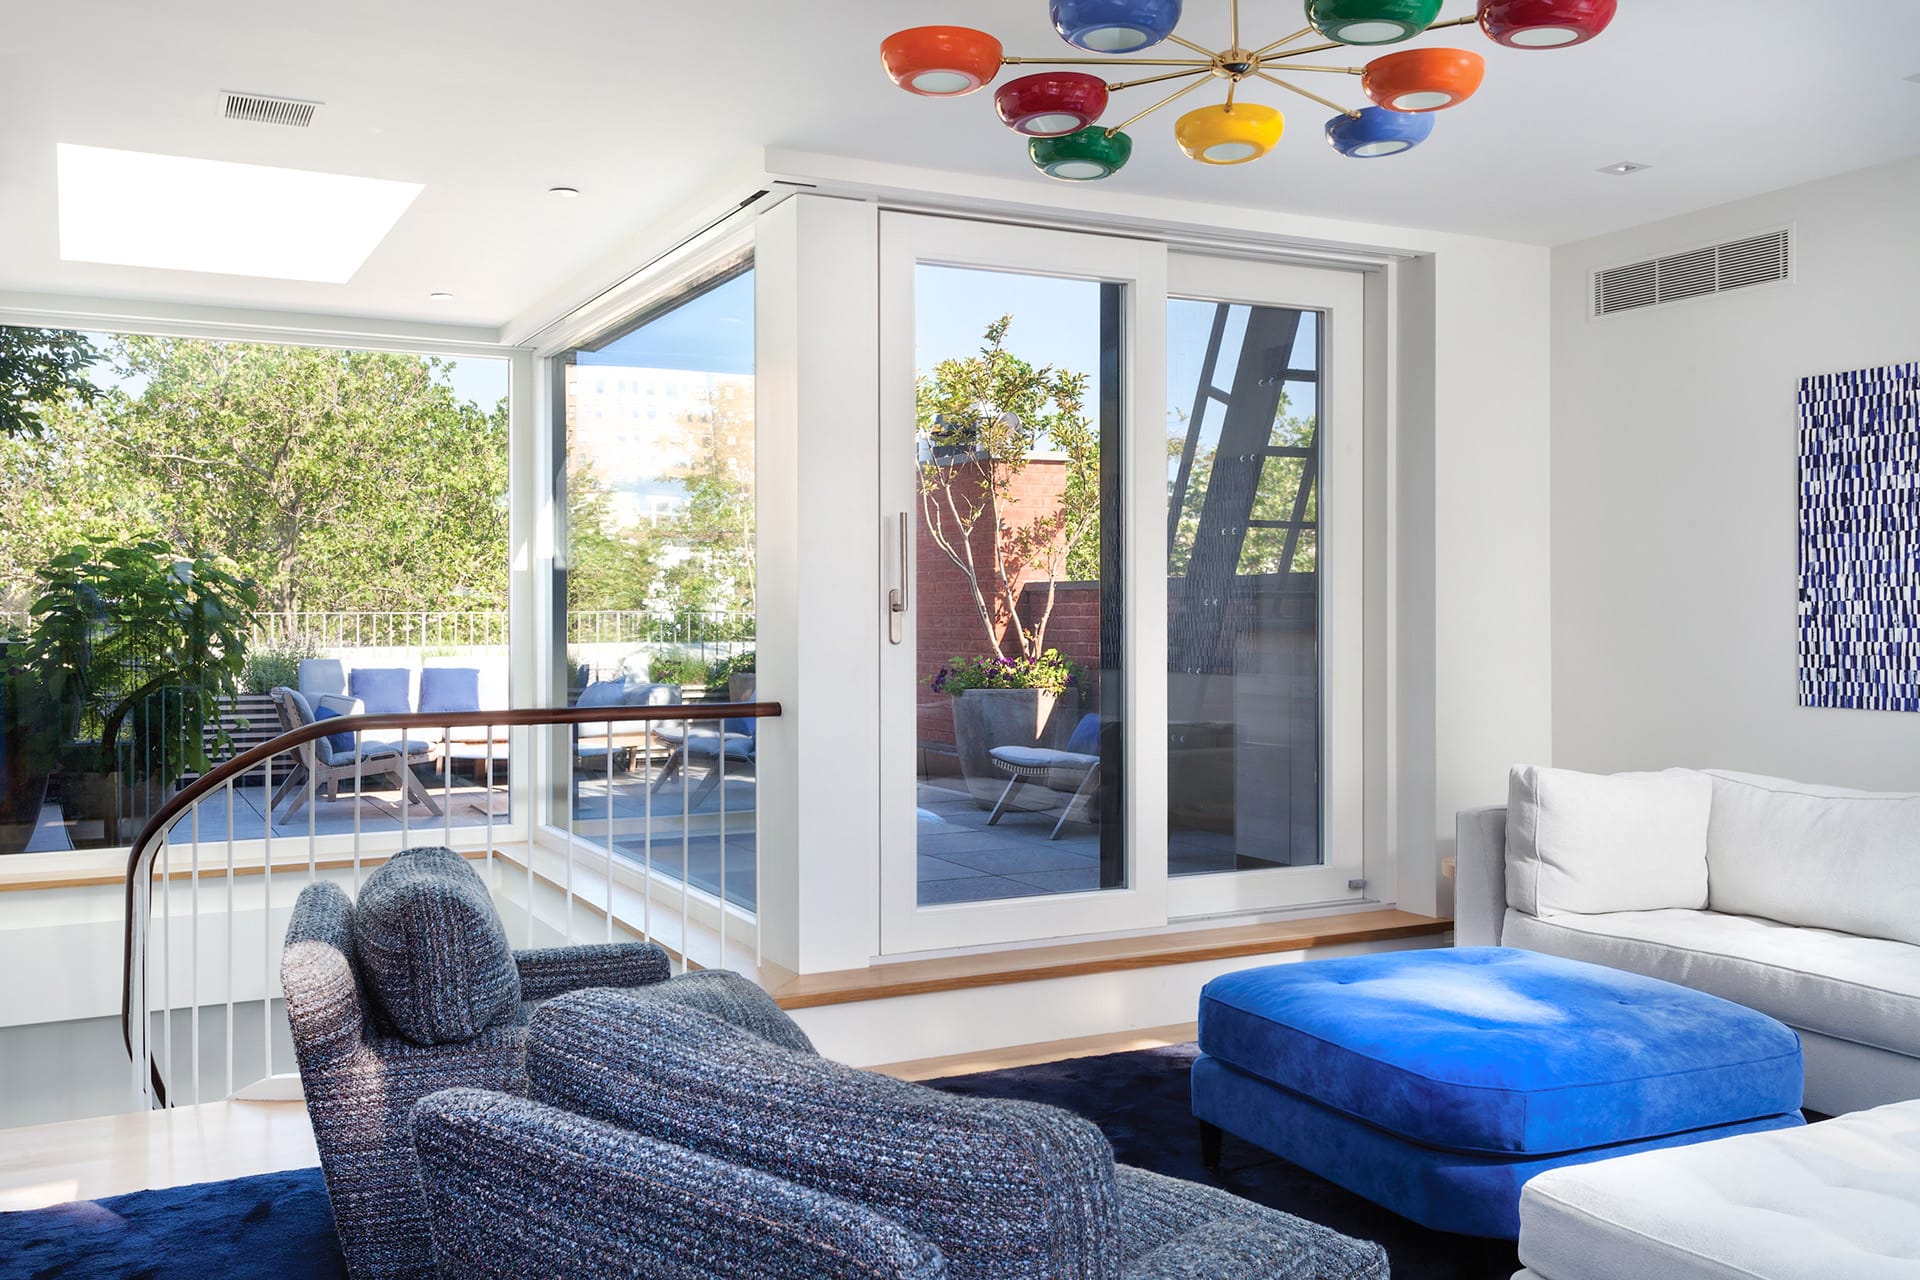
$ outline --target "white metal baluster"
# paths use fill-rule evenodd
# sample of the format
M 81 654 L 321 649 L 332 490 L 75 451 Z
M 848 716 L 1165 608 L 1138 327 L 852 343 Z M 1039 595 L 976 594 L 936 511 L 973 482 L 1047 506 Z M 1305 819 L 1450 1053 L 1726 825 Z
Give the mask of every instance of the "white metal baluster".
M 757 760 L 757 740 L 758 722 L 754 719 L 756 761 L 753 833 L 754 883 L 755 900 L 753 910 L 756 972 L 764 964 L 762 920 L 762 887 L 764 883 L 761 872 L 761 842 L 758 835 L 757 792 L 758 765 Z
M 535 936 L 534 913 L 535 876 L 534 869 L 534 844 L 531 838 L 527 841 L 525 853 L 526 875 L 526 944 L 530 949 L 534 944 Z M 545 774 L 545 766 L 541 765 L 541 773 Z M 534 735 L 530 733 L 526 736 L 530 739 Z
M 315 881 L 317 870 L 317 807 L 319 799 L 317 785 L 317 768 L 308 771 L 307 786 L 307 811 L 309 816 L 308 831 L 308 857 L 309 885 Z M 317 739 L 313 745 L 316 766 L 318 762 L 318 744 Z
M 679 780 L 682 797 L 682 859 L 680 871 L 680 899 L 681 930 L 679 945 L 682 973 L 690 970 L 689 894 L 690 868 L 690 789 L 688 785 L 691 760 L 692 721 L 683 721 L 682 759 Z
M 225 991 L 225 1044 L 226 1076 L 224 1097 L 231 1097 L 234 1091 L 235 1030 L 234 1022 L 235 880 L 235 808 L 236 800 L 234 779 L 230 776 L 224 786 L 227 808 L 226 873 L 225 880 L 226 913 L 224 922 L 225 942 L 225 966 L 223 972 Z M 268 819 L 271 820 L 271 791 L 268 795 Z
M 483 727 L 486 735 L 485 749 L 485 768 L 483 794 L 485 829 L 485 853 L 487 880 L 490 892 L 493 884 L 492 866 L 494 850 L 493 744 L 492 731 L 494 725 L 490 723 Z
M 272 1043 L 270 1010 L 272 977 L 272 879 L 274 826 L 272 808 L 271 757 L 262 764 L 266 771 L 265 787 L 266 813 L 262 881 L 263 896 L 262 917 L 263 948 L 262 953 L 262 1011 L 263 1079 L 272 1075 Z
M 143 875 L 136 871 L 132 876 L 132 900 L 129 905 L 129 935 L 132 941 L 129 952 L 127 1035 L 132 1076 L 131 1082 L 134 1106 L 141 1109 L 150 1109 L 151 1101 L 147 1086 L 146 1045 L 147 995 L 145 977 L 147 942 L 144 911 L 146 900 L 142 888 Z
M 614 891 L 614 766 L 613 723 L 610 719 L 606 724 L 606 825 L 605 836 L 606 858 L 605 874 L 606 878 L 606 907 L 605 940 L 611 943 L 613 936 Z
M 162 1029 L 163 1075 L 169 1090 L 167 1102 L 170 1108 L 177 1101 L 177 1082 L 173 1068 L 173 1042 L 171 1008 L 173 989 L 171 979 L 171 886 L 169 833 L 161 833 L 162 914 L 162 998 L 160 1002 Z
M 354 898 L 358 899 L 362 878 L 361 848 L 362 842 L 363 770 L 364 755 L 359 731 L 355 731 L 352 737 L 352 749 L 354 753 L 353 830 L 352 850 Z
M 400 808 L 401 850 L 410 848 L 410 814 L 412 805 L 410 801 L 409 784 L 411 777 L 411 766 L 408 760 L 407 741 L 405 735 L 407 730 L 403 728 L 398 748 L 398 756 L 400 775 L 397 780 L 400 787 L 399 804 Z
M 565 892 L 566 898 L 564 918 L 565 930 L 562 945 L 570 945 L 573 939 L 575 812 L 579 783 L 577 764 L 577 730 L 571 733 L 567 755 L 568 787 L 566 798 L 566 814 L 565 835 L 566 839 Z
M 642 902 L 643 935 L 650 942 L 654 936 L 651 926 L 652 816 L 651 798 L 653 791 L 652 738 L 654 721 L 643 722 L 643 749 L 645 760 L 643 775 L 643 894 Z
M 717 768 L 719 803 L 719 898 L 720 920 L 719 967 L 726 968 L 729 919 L 727 892 L 727 840 L 726 817 L 727 807 L 726 784 L 726 722 L 723 718 L 719 726 L 720 730 L 717 742 Z
M 198 951 L 200 916 L 199 893 L 200 869 L 200 801 L 196 801 L 191 812 L 191 880 L 190 907 L 192 926 L 191 931 L 190 980 L 191 1002 L 190 1024 L 191 1044 L 191 1067 L 194 1085 L 194 1105 L 201 1104 L 200 1023 L 200 993 L 198 983 Z
M 452 776 L 453 758 L 451 754 L 452 725 L 443 726 L 442 754 L 441 765 L 443 776 L 443 842 L 447 847 L 452 848 Z

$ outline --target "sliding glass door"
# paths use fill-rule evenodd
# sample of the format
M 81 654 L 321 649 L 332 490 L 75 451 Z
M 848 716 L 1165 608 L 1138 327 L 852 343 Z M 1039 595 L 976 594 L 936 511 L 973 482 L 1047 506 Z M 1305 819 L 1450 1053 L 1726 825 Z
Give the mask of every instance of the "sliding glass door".
M 1133 685 L 1141 660 L 1128 603 L 1138 489 L 1154 479 L 1152 454 L 1140 465 L 1142 406 L 1157 401 L 1161 250 L 1142 242 L 888 213 L 882 220 L 883 539 L 890 593 L 883 615 L 883 936 L 890 950 L 1004 941 L 1151 923 L 1158 914 L 1160 863 L 1141 864 L 1130 780 L 1139 755 L 1134 724 L 1155 722 Z M 1143 527 L 1157 544 L 1157 519 Z

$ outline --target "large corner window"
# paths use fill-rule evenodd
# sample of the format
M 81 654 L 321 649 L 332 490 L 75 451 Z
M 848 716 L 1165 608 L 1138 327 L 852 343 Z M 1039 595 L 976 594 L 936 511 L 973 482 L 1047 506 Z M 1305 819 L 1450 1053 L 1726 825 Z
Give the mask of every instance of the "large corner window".
M 755 554 L 754 275 L 749 261 L 729 264 L 661 307 L 556 358 L 554 388 L 564 435 L 559 485 L 564 491 L 564 537 L 555 596 L 564 630 L 564 669 L 552 673 L 570 705 L 749 701 L 755 692 Z M 569 830 L 662 877 L 752 911 L 754 900 L 757 720 L 712 724 L 584 727 L 574 735 L 567 797 Z
M 0 855 L 124 846 L 180 786 L 334 698 L 341 709 L 418 710 L 424 697 L 445 710 L 508 706 L 508 361 L 0 326 L 0 818 Z M 249 843 L 269 836 L 315 838 L 395 831 L 396 779 L 282 790 L 292 761 L 282 755 L 200 807 L 199 837 Z M 505 814 L 507 770 L 484 771 L 487 744 L 434 737 L 418 754 L 417 780 L 445 810 L 433 825 L 468 826 Z M 195 828 L 181 823 L 172 840 L 189 841 Z

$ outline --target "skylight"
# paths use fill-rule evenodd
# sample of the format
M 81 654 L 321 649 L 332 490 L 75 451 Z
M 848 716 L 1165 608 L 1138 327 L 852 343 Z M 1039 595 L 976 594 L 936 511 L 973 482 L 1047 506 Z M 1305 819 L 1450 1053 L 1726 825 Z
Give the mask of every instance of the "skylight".
M 347 283 L 423 189 L 421 184 L 58 143 L 60 253 L 64 260 L 328 283 Z

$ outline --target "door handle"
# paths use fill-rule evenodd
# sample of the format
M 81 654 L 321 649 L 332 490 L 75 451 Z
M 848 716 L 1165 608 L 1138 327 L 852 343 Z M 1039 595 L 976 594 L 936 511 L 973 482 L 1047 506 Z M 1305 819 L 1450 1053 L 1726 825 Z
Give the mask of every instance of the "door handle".
M 910 605 L 911 554 L 910 513 L 902 511 L 899 516 L 899 570 L 898 585 L 889 590 L 889 604 L 890 642 L 897 645 L 904 642 L 904 617 Z

